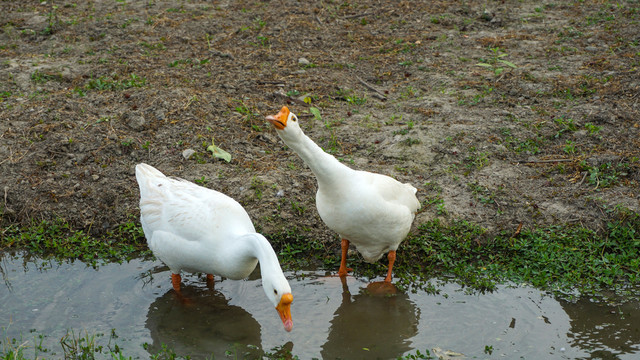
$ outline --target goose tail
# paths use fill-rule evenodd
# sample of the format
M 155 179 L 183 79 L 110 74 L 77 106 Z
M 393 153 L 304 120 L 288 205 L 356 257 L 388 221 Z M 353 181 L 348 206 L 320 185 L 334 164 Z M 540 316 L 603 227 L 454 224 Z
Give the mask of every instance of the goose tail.
M 141 193 L 141 197 L 146 197 L 150 188 L 151 190 L 151 182 L 155 179 L 166 179 L 166 176 L 161 172 L 153 167 L 145 163 L 141 163 L 136 165 L 135 169 L 136 177 Z
M 165 178 L 166 176 L 161 172 L 155 168 L 149 165 L 144 163 L 141 163 L 136 165 L 135 169 L 136 175 L 136 179 L 137 179 L 139 183 L 141 180 L 156 177 Z

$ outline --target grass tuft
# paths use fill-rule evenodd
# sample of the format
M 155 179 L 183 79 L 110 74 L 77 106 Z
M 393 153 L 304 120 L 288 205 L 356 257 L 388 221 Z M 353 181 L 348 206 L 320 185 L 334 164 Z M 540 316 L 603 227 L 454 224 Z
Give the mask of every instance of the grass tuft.
M 640 281 L 640 215 L 629 214 L 609 223 L 606 232 L 600 235 L 591 230 L 575 226 L 555 226 L 533 230 L 524 230 L 516 236 L 503 233 L 487 241 L 483 241 L 483 229 L 465 221 L 457 221 L 446 227 L 437 220 L 418 226 L 418 232 L 407 240 L 401 247 L 396 275 L 401 278 L 401 284 L 409 286 L 415 283 L 415 275 L 424 278 L 440 273 L 453 275 L 460 282 L 481 291 L 494 290 L 498 283 L 511 282 L 519 284 L 529 284 L 539 289 L 551 291 L 557 295 L 570 297 L 577 292 L 586 295 L 597 295 L 612 291 L 619 295 L 633 295 L 633 289 Z
M 47 257 L 53 257 L 59 260 L 64 259 L 77 259 L 85 262 L 95 267 L 100 262 L 116 262 L 127 261 L 137 257 L 150 255 L 141 227 L 137 224 L 132 222 L 121 225 L 114 230 L 106 233 L 100 237 L 94 237 L 80 230 L 73 229 L 68 223 L 61 220 L 55 221 L 44 221 L 26 226 L 9 225 L 0 231 L 0 250 L 4 251 L 14 249 L 26 250 L 31 253 Z

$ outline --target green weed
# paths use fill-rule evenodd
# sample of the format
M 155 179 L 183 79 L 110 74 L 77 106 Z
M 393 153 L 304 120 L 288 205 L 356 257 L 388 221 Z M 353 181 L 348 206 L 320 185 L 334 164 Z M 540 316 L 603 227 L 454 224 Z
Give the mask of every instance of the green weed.
M 584 126 L 587 131 L 588 131 L 590 135 L 593 135 L 598 134 L 598 133 L 601 129 L 601 127 L 595 125 L 590 123 L 586 123 Z
M 102 345 L 97 345 L 96 340 L 96 334 L 89 334 L 86 330 L 84 336 L 76 335 L 74 331 L 72 330 L 60 339 L 60 343 L 63 350 L 65 359 L 95 359 L 95 353 L 101 353 L 103 349 Z
M 563 116 L 555 119 L 554 120 L 555 123 L 559 129 L 558 130 L 554 136 L 555 138 L 559 138 L 560 137 L 565 133 L 573 132 L 577 130 L 577 126 L 574 121 L 574 120 Z
M 99 262 L 118 262 L 149 254 L 141 228 L 137 224 L 128 223 L 106 232 L 100 237 L 94 237 L 80 230 L 74 230 L 70 224 L 62 220 L 55 221 L 45 221 L 22 227 L 11 225 L 2 229 L 0 233 L 0 248 L 6 249 L 15 248 L 26 249 L 37 255 L 53 257 L 57 259 L 78 259 L 97 267 Z
M 628 175 L 629 165 L 624 163 L 615 164 L 615 165 L 609 162 L 596 166 L 592 166 L 588 165 L 584 162 L 581 163 L 582 168 L 588 172 L 588 183 L 595 186 L 597 188 L 606 188 L 611 187 L 619 183 L 622 177 L 626 177 Z
M 401 142 L 402 145 L 407 146 L 411 146 L 416 145 L 421 143 L 421 140 L 419 139 L 415 139 L 410 137 L 405 139 Z
M 119 81 L 116 77 L 112 79 L 107 77 L 102 76 L 97 78 L 90 79 L 84 87 L 84 89 L 89 90 L 97 90 L 101 91 L 106 90 L 111 91 L 115 91 L 127 89 L 134 87 L 143 87 L 146 83 L 146 79 L 138 76 L 134 74 L 130 74 L 129 77 Z
M 194 182 L 202 186 L 206 186 L 209 180 L 204 175 L 200 178 L 198 178 L 194 179 Z
M 437 214 L 444 216 L 448 213 L 446 209 L 444 201 L 441 196 L 442 192 L 442 188 L 436 184 L 427 181 L 424 185 L 424 189 L 427 194 L 423 203 L 423 208 L 427 209 L 433 206 L 435 206 Z
M 482 90 L 480 93 L 476 94 L 472 97 L 466 97 L 462 95 L 459 96 L 458 104 L 461 105 L 467 105 L 472 106 L 477 105 L 483 101 L 487 96 L 491 95 L 491 94 L 494 90 L 493 88 L 485 85 L 481 86 Z
M 166 50 L 166 46 L 161 42 L 155 43 L 149 43 L 145 41 L 142 41 L 138 44 L 141 46 L 149 50 L 157 50 L 162 51 Z
M 7 99 L 12 96 L 12 92 L 10 91 L 0 91 L 0 103 L 4 102 Z
M 468 222 L 458 220 L 446 226 L 435 220 L 419 226 L 416 234 L 408 238 L 403 244 L 404 249 L 398 252 L 404 254 L 397 274 L 402 279 L 401 283 L 412 284 L 411 276 L 401 275 L 400 269 L 407 274 L 430 273 L 435 267 L 441 272 L 452 274 L 462 282 L 479 290 L 492 290 L 498 282 L 511 281 L 517 283 L 527 283 L 544 290 L 551 290 L 558 294 L 567 296 L 577 290 L 585 294 L 595 294 L 607 289 L 622 293 L 628 284 L 640 282 L 640 215 L 631 213 L 621 214 L 609 223 L 606 231 L 600 235 L 582 227 L 559 226 L 530 230 L 523 230 L 517 237 L 510 233 L 503 233 L 482 242 L 484 230 Z
M 263 29 L 266 25 L 266 21 L 265 21 L 258 17 L 254 21 L 255 25 L 255 29 L 258 30 L 259 30 Z
M 345 100 L 348 104 L 353 105 L 363 105 L 367 101 L 366 97 L 360 97 L 354 94 L 351 90 L 339 89 L 340 90 L 336 91 L 336 96 Z
M 251 183 L 250 188 L 254 190 L 254 195 L 258 200 L 262 199 L 263 192 L 265 187 L 265 183 L 259 178 L 255 176 L 252 179 Z
M 44 34 L 46 34 L 50 35 L 54 33 L 56 29 L 60 22 L 58 19 L 58 13 L 57 15 L 58 6 L 56 5 L 54 0 L 50 1 L 50 10 L 47 14 L 47 25 L 43 31 Z
M 492 191 L 485 186 L 481 185 L 476 182 L 467 184 L 468 188 L 470 189 L 476 200 L 483 204 L 496 204 L 495 195 Z
M 518 67 L 511 62 L 504 59 L 508 54 L 501 52 L 503 51 L 499 47 L 491 48 L 490 49 L 493 53 L 491 57 L 486 59 L 480 59 L 480 62 L 475 65 L 489 69 L 493 71 L 495 75 L 499 75 L 505 70 L 505 66 L 514 69 Z
M 310 106 L 309 111 L 314 117 L 314 119 L 318 121 L 322 121 L 322 117 L 319 109 L 315 107 L 311 107 Z
M 567 140 L 565 145 L 563 149 L 565 153 L 566 153 L 570 155 L 575 154 L 576 150 L 575 145 L 575 143 L 569 140 Z
M 31 74 L 31 80 L 36 83 L 45 83 L 49 81 L 54 80 L 60 81 L 63 77 L 59 74 L 53 74 L 40 72 L 38 69 Z
M 186 13 L 186 10 L 182 7 L 184 6 L 180 6 L 180 8 L 167 8 L 166 11 L 172 13 Z
M 341 260 L 332 253 L 328 251 L 327 247 L 317 240 L 308 238 L 304 236 L 304 230 L 291 227 L 287 227 L 284 231 L 271 234 L 265 234 L 279 256 L 281 263 L 287 264 L 289 268 L 302 268 L 307 267 L 312 264 L 316 265 L 321 262 L 328 266 L 332 266 Z
M 426 348 L 424 355 L 420 350 L 416 350 L 415 354 L 410 354 L 400 357 L 397 358 L 397 360 L 422 360 L 420 359 L 429 360 L 435 360 L 439 358 L 431 355 L 430 351 Z
M 480 169 L 486 166 L 489 162 L 488 157 L 488 152 L 478 152 L 475 146 L 469 147 L 469 155 L 465 159 L 466 166 L 469 170 L 474 169 Z

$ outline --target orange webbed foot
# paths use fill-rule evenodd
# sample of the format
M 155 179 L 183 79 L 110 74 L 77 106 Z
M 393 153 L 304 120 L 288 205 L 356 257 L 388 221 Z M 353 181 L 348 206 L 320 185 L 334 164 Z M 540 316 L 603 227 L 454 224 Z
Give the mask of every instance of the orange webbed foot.
M 354 269 L 345 267 L 343 268 L 341 267 L 338 271 L 337 275 L 341 277 L 345 277 L 349 274 L 347 273 L 354 271 L 352 270 Z

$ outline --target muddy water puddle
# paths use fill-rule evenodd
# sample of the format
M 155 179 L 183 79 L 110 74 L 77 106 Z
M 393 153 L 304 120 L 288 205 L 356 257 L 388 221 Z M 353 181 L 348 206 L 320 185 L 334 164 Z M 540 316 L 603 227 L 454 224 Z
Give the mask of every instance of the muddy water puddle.
M 126 355 L 145 359 L 160 352 L 164 343 L 179 355 L 191 355 L 195 358 L 243 357 L 246 353 L 289 351 L 300 358 L 390 359 L 424 350 L 459 353 L 468 358 L 540 359 L 545 358 L 640 359 L 640 304 L 633 301 L 614 307 L 583 300 L 573 303 L 558 300 L 534 288 L 502 286 L 493 293 L 469 294 L 457 284 L 437 284 L 438 294 L 421 292 L 382 297 L 369 295 L 366 289 L 369 280 L 349 277 L 345 287 L 338 278 L 325 276 L 325 272 L 299 272 L 287 274 L 294 294 L 292 309 L 294 328 L 291 333 L 286 333 L 278 316 L 264 295 L 258 273 L 246 281 L 221 280 L 218 276 L 213 289 L 207 288 L 205 281 L 196 275 L 183 276 L 183 290 L 189 301 L 185 304 L 176 297 L 171 288 L 168 269 L 159 262 L 136 260 L 121 264 L 107 264 L 94 269 L 80 262 L 62 263 L 5 254 L 1 256 L 0 311 L 0 339 L 14 338 L 33 343 L 38 334 L 44 334 L 43 346 L 61 355 L 59 340 L 72 329 L 76 333 L 100 334 L 105 346 L 113 328 L 119 337 L 114 340 Z

